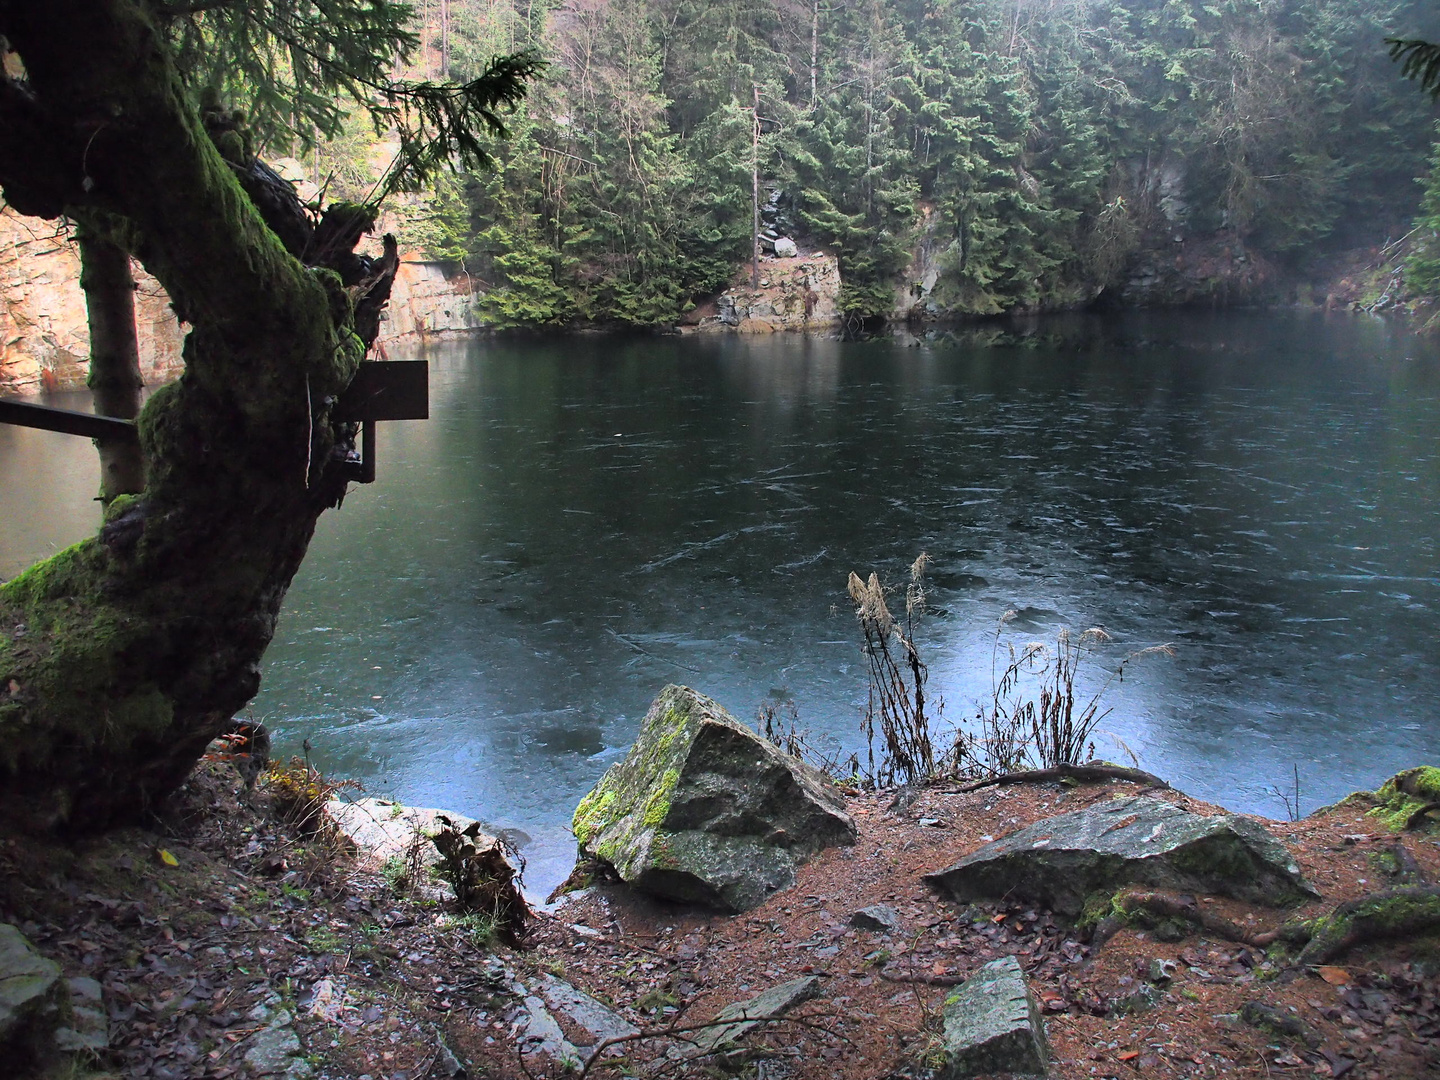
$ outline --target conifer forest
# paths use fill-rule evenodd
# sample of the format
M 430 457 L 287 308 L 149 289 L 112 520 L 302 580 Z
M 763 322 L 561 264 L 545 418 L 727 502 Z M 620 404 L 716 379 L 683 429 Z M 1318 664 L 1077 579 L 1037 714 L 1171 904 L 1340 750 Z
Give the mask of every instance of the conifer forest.
M 489 172 L 447 177 L 408 213 L 403 239 L 475 276 L 484 322 L 497 327 L 672 325 L 698 298 L 719 292 L 752 257 L 752 227 L 835 253 L 843 282 L 839 307 L 852 320 L 895 315 L 921 292 L 914 269 L 921 250 L 936 269 L 923 291 L 925 314 L 954 317 L 1075 308 L 1112 296 L 1138 260 L 1165 261 L 1176 242 L 1201 247 L 1210 258 L 1301 274 L 1336 252 L 1398 240 L 1413 229 L 1432 145 L 1433 105 L 1387 56 L 1387 37 L 1435 37 L 1440 28 L 1433 5 L 1409 0 L 577 0 L 555 7 L 524 0 L 424 0 L 416 9 L 424 74 L 465 81 L 496 55 L 531 49 L 548 62 Z M 324 145 L 312 163 L 321 182 L 363 198 L 370 184 L 363 147 L 374 135 L 357 116 L 349 136 Z M 1437 277 L 1419 250 L 1417 282 Z M 1229 300 L 1217 278 L 1211 299 Z

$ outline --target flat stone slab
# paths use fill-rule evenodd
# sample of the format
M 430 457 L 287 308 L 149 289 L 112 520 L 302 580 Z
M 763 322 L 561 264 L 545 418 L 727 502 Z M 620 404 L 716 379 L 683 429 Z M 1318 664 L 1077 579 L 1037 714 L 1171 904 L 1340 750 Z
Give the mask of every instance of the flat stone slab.
M 585 1047 L 597 1046 L 608 1040 L 638 1034 L 640 1030 L 617 1013 L 594 998 L 565 981 L 545 974 L 538 979 L 537 988 L 549 1009 L 560 1014 L 588 1034 L 590 1040 Z
M 624 760 L 611 767 L 576 809 L 571 826 L 583 854 L 611 865 L 623 881 L 641 891 L 675 901 L 739 912 L 755 908 L 774 892 L 793 884 L 796 867 L 825 847 L 854 843 L 858 832 L 834 786 L 816 770 L 755 735 L 715 701 L 685 686 L 666 686 L 651 705 L 634 746 Z
M 261 1076 L 282 1076 L 289 1080 L 305 1080 L 313 1074 L 313 1067 L 305 1057 L 302 1043 L 292 1028 L 293 1018 L 287 1010 L 281 1009 L 272 1014 L 267 1026 L 251 1037 L 244 1055 L 244 1061 L 254 1075 Z
M 990 962 L 948 996 L 943 1007 L 943 1035 L 945 1063 L 938 1073 L 939 1080 L 959 1080 L 997 1072 L 1025 1075 L 1046 1075 L 1049 1053 L 1044 1026 L 1040 1012 L 1017 960 L 1011 956 Z
M 776 985 L 745 1001 L 733 1003 L 720 1011 L 714 1019 L 718 1026 L 701 1029 L 693 1038 L 697 1055 L 712 1053 L 735 1042 L 762 1021 L 781 1016 L 796 1006 L 817 997 L 821 990 L 820 978 L 813 976 L 807 976 Z
M 1080 914 L 1089 895 L 1133 885 L 1221 895 L 1269 906 L 1285 906 L 1318 897 L 1284 846 L 1257 823 L 1232 814 L 1197 815 L 1158 799 L 1132 796 L 1040 821 L 979 849 L 949 867 L 925 876 L 926 882 L 961 902 L 1017 896 L 1072 917 Z
M 14 925 L 0 923 L 0 1047 L 16 1047 L 27 1050 L 37 1050 L 47 1043 L 62 1019 L 68 992 L 57 964 L 38 953 Z

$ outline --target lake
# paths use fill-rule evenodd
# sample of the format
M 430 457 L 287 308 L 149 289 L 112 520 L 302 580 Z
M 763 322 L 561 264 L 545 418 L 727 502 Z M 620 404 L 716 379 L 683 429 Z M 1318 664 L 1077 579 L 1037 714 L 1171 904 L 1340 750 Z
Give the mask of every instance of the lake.
M 1132 650 L 1173 642 L 1175 657 L 1146 657 L 1109 689 L 1096 753 L 1154 770 L 1193 795 L 1277 817 L 1298 773 L 1304 811 L 1440 754 L 1440 572 L 1436 565 L 1440 359 L 1436 348 L 1383 321 L 1346 315 L 1146 313 L 1054 318 L 957 334 L 851 343 L 798 337 L 583 337 L 456 344 L 432 349 L 432 419 L 380 425 L 379 478 L 325 517 L 289 597 L 253 713 L 273 726 L 285 754 L 310 738 L 318 764 L 378 794 L 477 816 L 522 838 L 533 891 L 544 892 L 568 872 L 574 845 L 565 828 L 575 803 L 632 740 L 649 701 L 666 682 L 692 684 L 749 721 L 763 705 L 794 710 L 813 743 L 845 754 L 860 749 L 866 666 L 845 585 L 852 570 L 900 585 L 918 552 L 931 555 L 929 609 L 916 636 L 947 722 L 967 720 L 989 694 L 998 620 L 1015 610 L 1002 642 L 1053 641 L 1059 629 L 1101 626 L 1111 635 L 1081 676 L 1090 691 Z M 0 427 L 0 575 L 88 532 L 95 520 L 93 452 L 86 440 Z

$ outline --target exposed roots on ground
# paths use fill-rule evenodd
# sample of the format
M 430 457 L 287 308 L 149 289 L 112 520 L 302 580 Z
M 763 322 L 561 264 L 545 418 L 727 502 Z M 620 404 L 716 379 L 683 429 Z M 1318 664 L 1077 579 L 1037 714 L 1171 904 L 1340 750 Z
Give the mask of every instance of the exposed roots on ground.
M 1329 963 L 1357 945 L 1374 941 L 1416 937 L 1440 931 L 1440 886 L 1393 889 L 1376 893 L 1338 905 L 1330 915 L 1289 927 L 1281 935 L 1294 944 L 1305 943 L 1295 962 L 1295 969 Z
M 1112 765 L 1089 764 L 1085 765 L 1063 765 L 1052 768 L 1014 772 L 966 785 L 958 789 L 959 793 L 966 793 L 992 786 L 1072 780 L 1082 783 L 1094 783 L 1115 779 L 1133 782 L 1163 789 L 1171 789 L 1171 785 L 1161 778 L 1143 770 Z
M 1193 895 L 1133 888 L 1121 891 L 1113 899 L 1113 913 L 1099 920 L 1091 937 L 1091 947 L 1098 947 L 1131 921 L 1136 915 L 1147 914 L 1163 919 L 1181 919 L 1199 926 L 1214 936 L 1263 949 L 1276 940 L 1276 933 L 1256 933 L 1231 920 L 1204 910 Z

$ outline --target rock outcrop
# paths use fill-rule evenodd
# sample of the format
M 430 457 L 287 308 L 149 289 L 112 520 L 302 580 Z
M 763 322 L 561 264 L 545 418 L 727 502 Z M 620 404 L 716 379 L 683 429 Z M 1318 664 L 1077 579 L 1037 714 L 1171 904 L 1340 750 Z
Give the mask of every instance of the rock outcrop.
M 716 702 L 688 688 L 671 685 L 662 690 L 649 709 L 634 747 L 623 761 L 613 766 L 578 806 L 571 825 L 583 855 L 606 862 L 632 887 L 664 898 L 737 912 L 753 909 L 772 893 L 793 883 L 796 866 L 824 847 L 853 843 L 858 832 L 827 780 L 817 771 L 757 737 Z
M 0 396 L 84 388 L 89 365 L 89 336 L 78 252 L 71 238 L 52 222 L 22 217 L 7 209 L 0 211 Z M 481 328 L 474 309 L 474 291 L 469 277 L 413 254 L 403 255 L 377 341 L 377 353 L 436 339 L 469 335 Z M 183 370 L 182 350 L 185 333 L 159 283 L 135 263 L 137 335 L 144 381 L 151 388 L 175 380 Z
M 78 252 L 70 236 L 58 230 L 57 223 L 19 216 L 9 209 L 0 210 L 0 396 L 83 388 L 88 371 L 89 337 Z M 174 380 L 183 368 L 181 353 L 183 334 L 160 284 L 136 265 L 136 319 L 142 374 L 147 385 L 154 386 Z
M 986 964 L 946 998 L 943 1011 L 944 1064 L 936 1075 L 942 1080 L 961 1080 L 989 1074 L 1045 1075 L 1049 1056 L 1043 1020 L 1016 957 L 1008 956 Z
M 1041 821 L 985 846 L 943 870 L 925 876 L 926 882 L 963 902 L 986 898 L 1021 897 L 1066 915 L 1079 916 L 1092 893 L 1111 893 L 1127 884 L 1223 895 L 1261 904 L 1279 906 L 1315 898 L 1318 894 L 1303 877 L 1287 850 L 1258 823 L 1227 813 L 1203 817 L 1157 799 L 1133 796 Z
M 482 328 L 475 310 L 475 299 L 471 279 L 463 272 L 448 270 L 444 264 L 426 261 L 412 254 L 404 255 L 392 288 L 390 302 L 382 318 L 379 345 L 386 350 L 433 340 L 469 336 Z
M 840 276 L 838 261 L 834 256 L 820 252 L 780 256 L 778 247 L 776 256 L 763 256 L 760 263 L 761 276 L 758 288 L 751 288 L 748 262 L 734 280 L 734 284 L 715 300 L 698 307 L 681 320 L 682 325 L 693 326 L 702 331 L 764 334 L 780 331 L 826 331 L 838 328 L 842 318 L 839 306 Z M 791 242 L 783 246 L 787 252 L 795 246 Z

